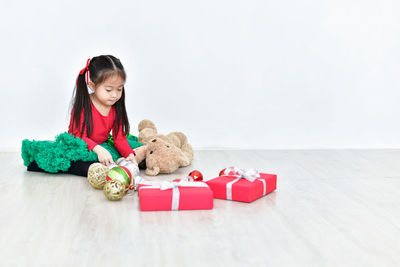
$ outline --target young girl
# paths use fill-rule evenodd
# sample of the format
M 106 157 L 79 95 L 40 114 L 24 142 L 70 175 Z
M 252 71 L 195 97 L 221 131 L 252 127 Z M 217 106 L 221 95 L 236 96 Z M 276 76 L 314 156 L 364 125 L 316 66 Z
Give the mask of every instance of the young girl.
M 110 55 L 101 55 L 88 60 L 86 66 L 80 72 L 76 82 L 76 89 L 74 90 L 73 105 L 68 133 L 80 138 L 84 140 L 89 151 L 94 151 L 97 155 L 98 161 L 106 165 L 114 162 L 112 156 L 109 151 L 100 145 L 108 140 L 111 130 L 115 147 L 122 156 L 136 164 L 135 153 L 129 144 L 126 137 L 129 133 L 130 128 L 125 105 L 125 90 L 124 85 L 126 78 L 126 74 L 120 60 Z M 62 173 L 70 173 L 83 176 L 87 175 L 88 168 L 94 161 L 83 161 L 79 160 L 71 163 L 71 167 Z M 28 171 L 43 171 L 34 161 L 28 167 Z M 88 87 L 93 92 L 89 94 Z

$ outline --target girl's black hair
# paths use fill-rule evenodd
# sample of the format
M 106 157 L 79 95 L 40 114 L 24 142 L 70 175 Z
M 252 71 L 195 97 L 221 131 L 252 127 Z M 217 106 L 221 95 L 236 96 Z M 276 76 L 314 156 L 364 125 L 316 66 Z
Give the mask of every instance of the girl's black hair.
M 88 89 L 85 79 L 87 69 L 81 74 L 79 74 L 73 96 L 73 101 L 72 130 L 75 126 L 78 130 L 81 123 L 81 117 L 82 109 L 84 112 L 84 117 L 83 126 L 80 135 L 82 138 L 85 127 L 87 130 L 87 136 L 90 137 L 92 133 L 93 127 L 92 112 Z M 125 82 L 126 78 L 126 73 L 119 59 L 111 55 L 101 55 L 91 59 L 88 67 L 90 80 L 97 86 L 109 78 L 115 75 L 119 75 Z M 124 134 L 129 135 L 130 127 L 125 105 L 125 89 L 123 86 L 122 91 L 122 96 L 114 105 L 116 113 L 116 118 L 114 124 L 114 129 L 116 129 L 116 133 L 112 132 L 115 137 L 121 128 Z

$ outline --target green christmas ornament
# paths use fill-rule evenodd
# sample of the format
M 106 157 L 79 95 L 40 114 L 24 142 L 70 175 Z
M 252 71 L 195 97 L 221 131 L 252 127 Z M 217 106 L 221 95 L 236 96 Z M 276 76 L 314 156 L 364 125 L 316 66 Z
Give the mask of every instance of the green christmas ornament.
M 106 180 L 109 181 L 113 180 L 118 181 L 122 184 L 127 188 L 129 187 L 132 176 L 130 172 L 127 168 L 122 166 L 117 166 L 119 167 L 115 167 L 110 170 L 109 170 L 107 175 Z

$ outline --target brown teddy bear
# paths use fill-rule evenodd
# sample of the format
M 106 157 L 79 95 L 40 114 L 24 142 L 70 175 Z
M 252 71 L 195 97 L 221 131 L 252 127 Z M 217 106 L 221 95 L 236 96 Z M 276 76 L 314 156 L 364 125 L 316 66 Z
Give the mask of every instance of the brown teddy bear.
M 148 120 L 142 120 L 139 124 L 138 128 L 139 132 L 139 141 L 144 145 L 135 149 L 137 163 L 141 163 L 145 158 L 146 168 L 145 175 L 154 176 L 160 173 L 167 174 L 171 173 L 180 167 L 184 167 L 190 165 L 193 159 L 193 149 L 191 145 L 187 143 L 187 138 L 182 132 L 173 132 L 166 135 L 158 134 L 156 127 L 152 121 Z

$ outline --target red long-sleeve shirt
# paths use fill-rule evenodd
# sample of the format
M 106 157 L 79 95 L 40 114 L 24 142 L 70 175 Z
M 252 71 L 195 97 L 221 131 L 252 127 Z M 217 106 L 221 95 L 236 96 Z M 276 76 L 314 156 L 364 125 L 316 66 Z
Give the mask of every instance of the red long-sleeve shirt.
M 77 137 L 82 138 L 86 143 L 90 152 L 96 145 L 106 142 L 112 129 L 113 132 L 113 139 L 115 146 L 118 151 L 123 157 L 127 157 L 129 154 L 134 153 L 129 144 L 125 135 L 124 137 L 121 125 L 117 135 L 115 135 L 116 129 L 114 129 L 114 123 L 116 116 L 115 108 L 113 105 L 111 108 L 108 116 L 102 115 L 96 108 L 91 101 L 92 115 L 93 125 L 92 134 L 89 138 L 87 135 L 87 130 L 85 126 L 85 128 L 82 137 L 80 135 L 82 128 L 84 117 L 84 111 L 82 110 L 80 123 L 80 127 L 76 128 L 75 124 L 72 131 L 73 121 L 73 111 L 71 112 L 71 116 L 68 133 L 72 134 Z

